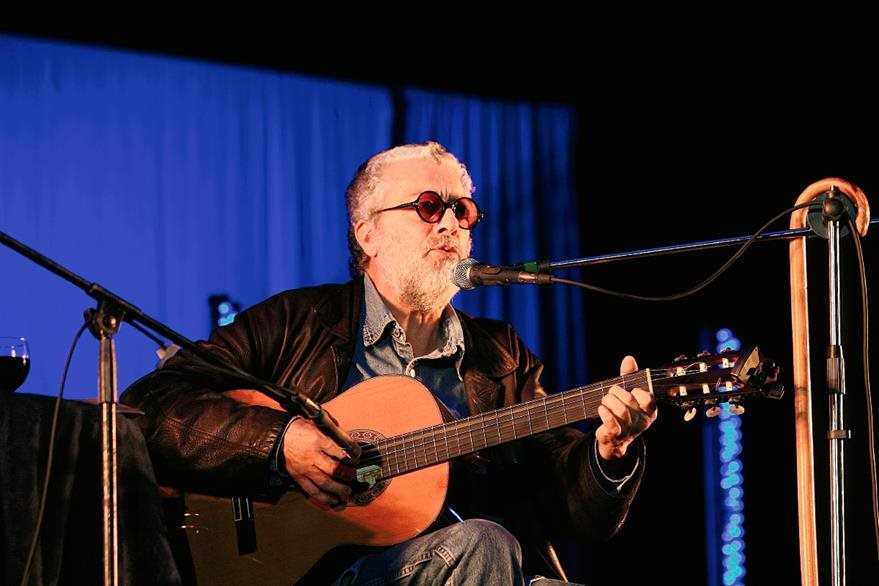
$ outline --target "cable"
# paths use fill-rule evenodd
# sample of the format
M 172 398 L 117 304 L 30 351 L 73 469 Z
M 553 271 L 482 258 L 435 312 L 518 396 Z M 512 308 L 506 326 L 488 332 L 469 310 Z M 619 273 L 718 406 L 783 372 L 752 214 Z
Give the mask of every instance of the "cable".
M 861 290 L 862 318 L 862 349 L 863 371 L 866 402 L 868 457 L 871 475 L 871 489 L 875 542 L 877 549 L 877 557 L 879 557 L 879 489 L 877 489 L 877 467 L 875 446 L 874 419 L 872 404 L 872 394 L 870 381 L 869 336 L 869 307 L 866 274 L 865 264 L 860 234 L 857 231 L 852 220 L 848 218 L 849 229 L 854 236 L 854 243 L 857 256 Z
M 42 489 L 33 538 L 31 544 L 20 584 L 24 586 L 27 582 L 39 539 L 50 480 L 57 426 L 67 375 L 74 351 L 82 334 L 87 326 L 87 321 L 79 329 L 74 338 L 66 359 L 61 379 L 59 393 L 55 403 L 49 441 L 45 476 Z
M 706 287 L 727 271 L 732 264 L 741 257 L 744 253 L 757 239 L 764 232 L 775 222 L 782 217 L 802 208 L 822 205 L 822 202 L 811 201 L 798 205 L 781 212 L 768 221 L 741 246 L 732 257 L 710 276 L 701 283 L 685 291 L 665 296 L 648 296 L 615 291 L 580 282 L 562 278 L 552 277 L 552 282 L 576 286 L 595 292 L 625 299 L 643 301 L 672 301 L 681 299 L 697 293 Z

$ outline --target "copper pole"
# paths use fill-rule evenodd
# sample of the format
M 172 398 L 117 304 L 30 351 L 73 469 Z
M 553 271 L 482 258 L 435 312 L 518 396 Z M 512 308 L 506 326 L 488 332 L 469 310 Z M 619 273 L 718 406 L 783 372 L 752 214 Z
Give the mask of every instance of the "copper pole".
M 791 240 L 789 252 L 790 258 L 790 269 L 794 394 L 799 532 L 801 578 L 803 586 L 818 586 L 818 577 L 814 483 L 814 463 L 812 429 L 811 386 L 809 366 L 809 330 L 807 280 L 805 245 L 806 237 L 802 236 Z M 855 225 L 861 236 L 866 235 L 870 220 L 869 205 L 863 190 L 840 178 L 827 178 L 809 185 L 797 199 L 796 204 L 808 203 L 835 186 L 853 201 L 858 210 Z M 800 229 L 806 226 L 809 210 L 805 208 L 793 212 L 790 222 L 790 229 Z

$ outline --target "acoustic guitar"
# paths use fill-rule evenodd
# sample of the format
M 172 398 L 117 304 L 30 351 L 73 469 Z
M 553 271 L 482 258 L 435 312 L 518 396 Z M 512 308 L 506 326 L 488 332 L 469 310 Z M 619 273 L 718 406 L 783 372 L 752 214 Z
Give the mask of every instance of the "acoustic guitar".
M 681 359 L 656 369 L 647 369 L 495 410 L 448 422 L 432 393 L 414 378 L 392 374 L 367 380 L 322 405 L 363 449 L 356 467 L 358 484 L 363 487 L 342 509 L 322 509 L 308 502 L 302 493 L 290 490 L 277 504 L 255 506 L 256 550 L 241 556 L 233 517 L 243 512 L 228 499 L 188 494 L 186 528 L 199 584 L 290 584 L 296 582 L 329 550 L 341 544 L 380 546 L 396 544 L 419 535 L 433 524 L 443 507 L 449 482 L 449 461 L 497 445 L 598 416 L 600 401 L 612 385 L 650 390 L 658 402 L 675 404 L 685 409 L 685 419 L 691 419 L 698 406 L 706 406 L 708 415 L 717 414 L 722 403 L 730 403 L 732 412 L 743 412 L 742 401 L 752 396 L 780 398 L 784 389 L 776 383 L 778 368 L 753 348 Z

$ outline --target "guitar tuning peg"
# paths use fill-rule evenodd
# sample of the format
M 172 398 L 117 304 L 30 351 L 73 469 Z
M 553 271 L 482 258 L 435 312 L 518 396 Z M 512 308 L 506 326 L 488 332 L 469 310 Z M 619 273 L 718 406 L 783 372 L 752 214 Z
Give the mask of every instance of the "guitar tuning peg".
M 695 416 L 697 412 L 696 407 L 692 407 L 685 411 L 683 417 L 684 421 L 688 422 L 692 420 Z
M 745 408 L 743 406 L 736 404 L 730 404 L 730 408 L 729 409 L 730 413 L 737 415 L 741 415 L 745 412 Z
M 777 400 L 782 398 L 784 391 L 784 386 L 779 383 L 773 383 L 768 386 L 767 395 L 768 398 Z
M 703 350 L 697 354 L 697 357 L 702 358 L 700 357 L 710 356 L 711 354 L 709 351 L 705 350 Z
M 679 362 L 687 360 L 688 358 L 686 355 L 682 354 L 676 357 L 673 362 Z
M 720 408 L 719 407 L 715 405 L 707 409 L 705 413 L 706 417 L 712 418 L 717 416 L 720 412 Z

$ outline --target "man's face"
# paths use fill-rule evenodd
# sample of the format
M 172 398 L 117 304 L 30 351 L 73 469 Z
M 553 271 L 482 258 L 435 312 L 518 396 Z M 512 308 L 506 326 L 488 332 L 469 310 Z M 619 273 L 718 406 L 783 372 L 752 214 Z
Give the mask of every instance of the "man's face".
M 431 224 L 421 220 L 414 206 L 375 214 L 372 218 L 373 230 L 370 236 L 373 246 L 366 249 L 370 255 L 368 273 L 380 290 L 384 287 L 397 295 L 400 300 L 414 310 L 423 311 L 437 310 L 445 307 L 457 291 L 450 278 L 450 272 L 460 260 L 469 256 L 471 249 L 470 231 L 460 228 L 452 210 L 446 209 L 439 223 Z M 440 165 L 435 160 L 411 160 L 389 164 L 382 172 L 385 188 L 383 198 L 375 208 L 383 209 L 414 201 L 423 191 L 434 191 L 447 201 L 471 195 L 465 191 L 461 181 L 461 170 L 458 165 L 444 160 Z

